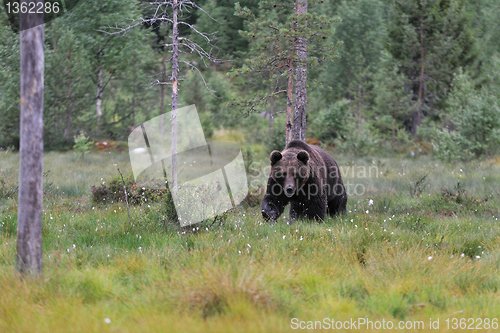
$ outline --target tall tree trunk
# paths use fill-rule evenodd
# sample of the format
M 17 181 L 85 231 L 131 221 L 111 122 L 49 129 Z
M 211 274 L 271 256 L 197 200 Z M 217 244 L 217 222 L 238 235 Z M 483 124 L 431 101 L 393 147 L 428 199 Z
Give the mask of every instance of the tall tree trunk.
M 270 99 L 270 106 L 269 123 L 269 132 L 271 136 L 273 133 L 274 112 L 275 105 L 275 101 L 274 96 L 271 96 Z
M 179 72 L 178 55 L 178 7 L 177 0 L 174 0 L 173 15 L 173 23 L 172 42 L 173 46 L 172 63 L 172 78 L 173 82 L 172 91 L 172 112 L 171 116 L 172 126 L 172 144 L 171 148 L 172 160 L 172 171 L 173 191 L 176 192 L 177 190 L 177 155 L 176 157 L 177 149 L 177 114 L 178 92 L 178 74 Z
M 286 129 L 286 146 L 292 140 L 293 134 L 293 73 L 294 67 L 295 45 L 295 40 L 293 40 L 290 52 L 290 57 L 288 67 L 288 76 L 287 99 L 287 107 L 286 114 L 287 112 Z M 294 2 L 294 13 L 292 25 L 292 30 L 295 30 L 296 9 L 296 5 Z
M 307 94 L 307 90 L 306 86 L 307 82 L 307 40 L 303 37 L 298 37 L 296 45 L 297 58 L 296 75 L 295 107 L 293 121 L 293 139 L 305 141 L 306 135 L 306 114 Z M 299 16 L 307 13 L 308 0 L 297 0 L 297 13 Z
M 66 125 L 64 133 L 64 137 L 67 142 L 69 139 L 70 127 L 71 105 L 72 104 L 71 97 L 71 81 L 72 80 L 68 79 L 66 84 L 66 98 L 65 96 L 66 102 Z M 71 73 L 71 51 L 68 51 L 67 60 L 68 58 L 68 67 L 67 76 L 68 78 L 70 77 Z
M 42 186 L 43 176 L 43 110 L 44 62 L 43 37 L 44 33 L 43 14 L 20 13 L 20 78 L 21 100 L 20 149 L 18 212 L 17 247 L 16 270 L 23 275 L 38 276 L 42 274 L 42 210 L 43 190 Z M 38 9 L 38 2 L 43 4 L 43 0 L 29 0 L 35 2 Z M 28 5 L 28 0 L 22 0 L 23 4 Z
M 136 125 L 135 124 L 135 113 L 136 95 L 136 89 L 134 88 L 133 87 L 132 92 L 133 96 L 132 97 L 132 119 L 132 126 Z M 133 66 L 134 82 L 138 81 L 137 80 L 137 74 L 136 70 L 135 61 L 133 62 Z
M 358 84 L 358 93 L 357 108 L 358 126 L 358 132 L 362 133 L 361 132 L 361 127 L 362 123 L 361 118 L 361 104 L 362 90 L 361 77 L 360 75 L 360 80 Z
M 286 146 L 292 140 L 293 122 L 292 124 L 293 118 L 292 110 L 293 104 L 293 91 L 292 93 L 293 87 L 293 59 L 290 59 L 288 69 L 288 77 L 287 100 L 287 107 L 286 114 L 287 112 L 286 129 Z M 292 45 L 292 53 L 294 49 Z
M 97 75 L 97 84 L 96 105 L 96 112 L 98 120 L 98 124 L 102 123 L 101 122 L 102 116 L 102 101 L 103 79 L 103 70 L 101 61 L 102 51 L 101 49 L 98 54 L 98 59 L 99 65 Z
M 423 98 L 423 90 L 424 82 L 425 66 L 424 68 L 425 54 L 423 37 L 423 13 L 420 22 L 420 40 L 421 56 L 420 61 L 421 59 L 421 66 L 419 88 L 418 100 L 419 104 L 418 109 L 414 117 L 412 127 L 412 134 L 415 135 L 417 134 L 417 129 L 420 125 L 422 116 Z
M 135 112 L 136 98 L 136 94 L 135 89 L 133 89 L 132 104 L 132 124 L 134 127 L 135 123 Z
M 162 84 L 160 84 L 160 104 L 161 102 L 160 109 L 160 115 L 162 116 L 164 113 L 164 104 L 165 92 L 164 85 Z M 163 117 L 161 117 L 160 120 L 160 134 L 163 139 L 164 134 L 164 130 Z
M 71 112 L 70 111 L 70 107 L 68 107 L 66 111 L 66 124 L 64 133 L 64 137 L 66 141 L 69 141 L 70 125 L 71 115 L 70 117 Z
M 160 98 L 161 102 L 160 111 L 160 115 L 163 116 L 165 111 L 164 103 L 165 95 L 165 89 L 164 84 L 160 84 L 160 91 L 161 95 Z M 161 117 L 160 120 L 160 134 L 163 139 L 164 136 L 164 128 L 163 117 Z M 166 57 L 162 56 L 163 75 L 163 80 L 165 80 L 166 67 L 165 64 L 165 58 Z

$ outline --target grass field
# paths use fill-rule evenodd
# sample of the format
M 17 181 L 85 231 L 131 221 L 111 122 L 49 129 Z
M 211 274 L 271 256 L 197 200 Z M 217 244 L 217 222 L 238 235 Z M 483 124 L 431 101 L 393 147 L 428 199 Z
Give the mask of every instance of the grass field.
M 324 223 L 300 221 L 288 226 L 284 216 L 276 223 L 264 223 L 258 207 L 237 209 L 213 225 L 207 223 L 184 229 L 164 222 L 161 203 L 133 206 L 129 223 L 124 202 L 95 206 L 90 199 L 90 185 L 97 185 L 117 175 L 115 163 L 125 172 L 130 172 L 127 153 L 92 153 L 81 163 L 70 153 L 48 153 L 45 157 L 45 190 L 43 224 L 44 272 L 42 281 L 20 280 L 14 273 L 17 209 L 15 190 L 18 154 L 0 151 L 0 332 L 279 332 L 320 324 L 328 331 L 324 318 L 345 321 L 367 318 L 373 325 L 356 326 L 357 331 L 381 331 L 377 323 L 396 328 L 402 322 L 407 328 L 399 331 L 431 331 L 431 319 L 436 331 L 459 331 L 474 327 L 482 332 L 497 331 L 500 317 L 500 227 L 500 164 L 498 160 L 452 165 L 444 165 L 425 156 L 412 158 L 358 159 L 347 156 L 335 156 L 344 173 L 344 181 L 354 187 L 349 199 L 347 216 L 327 219 Z M 268 163 L 263 153 L 255 158 L 252 185 L 262 182 L 267 175 L 260 170 Z

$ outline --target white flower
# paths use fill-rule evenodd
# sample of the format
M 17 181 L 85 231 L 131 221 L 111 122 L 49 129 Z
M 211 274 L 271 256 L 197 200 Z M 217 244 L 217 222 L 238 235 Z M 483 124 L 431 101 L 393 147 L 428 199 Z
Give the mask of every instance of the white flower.
M 368 206 L 373 205 L 373 201 L 374 200 L 370 199 L 368 205 L 370 205 Z
M 104 321 L 105 323 L 110 324 L 111 322 L 112 321 L 108 318 L 105 318 Z
M 433 259 L 432 255 L 431 257 L 430 255 L 428 258 L 429 261 Z
M 283 239 L 287 238 L 285 237 L 287 236 L 283 235 Z

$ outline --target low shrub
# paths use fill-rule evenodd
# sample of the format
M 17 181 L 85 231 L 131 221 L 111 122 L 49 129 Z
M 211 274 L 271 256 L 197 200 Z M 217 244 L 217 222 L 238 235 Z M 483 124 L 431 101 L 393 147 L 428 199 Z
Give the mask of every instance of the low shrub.
M 170 191 L 167 187 L 164 189 L 154 189 L 138 186 L 133 177 L 130 173 L 129 175 L 124 175 L 125 184 L 127 191 L 129 205 L 137 205 L 149 202 L 160 202 L 167 199 L 172 201 Z M 102 204 L 118 202 L 125 202 L 125 192 L 123 186 L 123 182 L 120 176 L 118 175 L 108 182 L 104 182 L 99 186 L 91 185 L 92 199 L 93 203 L 98 204 Z

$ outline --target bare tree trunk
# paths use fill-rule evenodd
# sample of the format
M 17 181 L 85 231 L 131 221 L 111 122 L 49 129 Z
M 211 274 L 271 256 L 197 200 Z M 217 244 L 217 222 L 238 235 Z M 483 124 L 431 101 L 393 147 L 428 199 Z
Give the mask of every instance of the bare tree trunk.
M 136 95 L 136 89 L 133 88 L 132 91 L 133 96 L 132 97 L 132 118 L 132 124 L 134 127 L 135 123 L 135 113 Z M 133 68 L 134 78 L 134 82 L 138 81 L 137 80 L 137 75 L 136 69 L 135 62 L 133 62 Z
M 135 125 L 135 110 L 136 98 L 136 94 L 135 89 L 133 89 L 132 104 L 132 125 Z
M 293 104 L 292 100 L 293 96 L 292 94 L 293 86 L 293 61 L 294 60 L 290 59 L 288 68 L 289 74 L 288 80 L 287 97 L 287 107 L 286 114 L 287 112 L 286 129 L 286 146 L 292 139 L 292 132 L 293 128 L 292 121 L 293 117 L 292 113 L 293 109 L 292 110 Z M 292 45 L 292 47 L 292 53 L 294 49 Z
M 292 110 L 293 104 L 293 71 L 294 67 L 295 45 L 295 41 L 293 41 L 290 52 L 290 57 L 288 67 L 288 76 L 287 99 L 287 107 L 286 114 L 287 112 L 286 129 L 286 146 L 292 140 L 293 132 L 293 108 Z M 292 30 L 295 30 L 296 6 L 294 3 L 294 13 L 292 25 Z
M 174 0 L 173 13 L 173 23 L 172 44 L 173 48 L 172 61 L 172 78 L 173 82 L 172 93 L 172 113 L 171 117 L 172 125 L 172 144 L 171 148 L 172 160 L 172 170 L 173 192 L 177 192 L 177 155 L 176 157 L 177 149 L 177 114 L 178 92 L 178 75 L 179 71 L 178 56 L 178 7 L 177 0 Z
M 360 75 L 360 80 L 358 84 L 358 95 L 357 108 L 358 126 L 358 132 L 361 132 L 361 124 L 362 126 L 361 117 L 361 102 L 362 90 L 361 77 Z
M 297 56 L 296 79 L 295 107 L 293 121 L 293 139 L 305 141 L 306 135 L 306 115 L 307 93 L 307 86 L 306 88 L 307 80 L 307 40 L 302 37 L 298 37 L 296 47 Z M 297 0 L 297 14 L 302 15 L 307 13 L 308 0 Z
M 70 126 L 70 121 L 71 117 L 70 116 L 71 112 L 69 106 L 66 111 L 66 124 L 64 133 L 64 137 L 67 142 L 69 140 Z
M 71 105 L 72 102 L 70 98 L 71 96 L 71 84 L 70 80 L 67 80 L 66 87 L 66 125 L 64 135 L 65 140 L 68 141 L 69 139 L 70 127 Z M 68 67 L 67 76 L 70 77 L 71 73 L 71 51 L 68 51 Z
M 161 97 L 160 95 L 161 102 L 160 115 L 163 116 L 163 115 L 165 111 L 164 103 L 165 95 L 165 91 L 164 84 L 160 84 L 160 89 Z M 160 134 L 163 139 L 164 136 L 164 127 L 163 118 L 164 117 L 160 117 Z M 162 56 L 163 79 L 165 79 L 166 68 L 165 63 L 165 58 L 166 57 Z
M 160 115 L 162 116 L 164 113 L 164 105 L 165 91 L 164 86 L 162 83 L 160 86 L 160 104 L 161 102 L 160 109 Z M 164 130 L 163 117 L 161 117 L 160 120 L 160 134 L 163 139 L 164 134 Z
M 43 176 L 43 111 L 44 61 L 43 38 L 44 33 L 43 14 L 20 13 L 20 72 L 21 106 L 19 186 L 16 270 L 23 276 L 27 275 L 38 276 L 42 274 L 42 210 L 43 190 L 42 186 Z M 36 4 L 43 3 L 43 0 L 35 0 Z M 22 0 L 23 4 L 28 5 L 27 0 Z
M 275 101 L 274 96 L 271 96 L 270 99 L 270 108 L 269 125 L 269 131 L 272 136 L 273 133 L 273 129 L 274 115 Z
M 97 75 L 97 84 L 96 105 L 96 112 L 98 120 L 98 124 L 102 123 L 101 122 L 102 116 L 102 102 L 103 80 L 103 71 L 101 61 L 102 51 L 99 51 L 98 58 L 99 56 L 99 65 Z
M 417 134 L 417 129 L 421 123 L 422 114 L 423 98 L 423 92 L 424 78 L 425 68 L 424 66 L 425 54 L 423 42 L 423 13 L 420 22 L 420 35 L 421 57 L 421 71 L 420 76 L 418 101 L 419 103 L 418 110 L 414 118 L 412 126 L 412 134 L 415 135 Z

